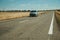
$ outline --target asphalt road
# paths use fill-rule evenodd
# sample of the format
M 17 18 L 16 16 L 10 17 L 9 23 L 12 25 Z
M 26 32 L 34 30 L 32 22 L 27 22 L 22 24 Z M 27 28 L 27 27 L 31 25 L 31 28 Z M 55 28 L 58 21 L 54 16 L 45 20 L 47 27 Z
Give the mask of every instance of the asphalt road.
M 37 17 L 28 17 L 16 19 L 13 19 L 5 21 L 0 21 L 0 40 L 48 40 L 48 32 L 50 27 L 51 19 L 52 21 L 53 12 L 49 12 L 48 14 L 43 14 Z

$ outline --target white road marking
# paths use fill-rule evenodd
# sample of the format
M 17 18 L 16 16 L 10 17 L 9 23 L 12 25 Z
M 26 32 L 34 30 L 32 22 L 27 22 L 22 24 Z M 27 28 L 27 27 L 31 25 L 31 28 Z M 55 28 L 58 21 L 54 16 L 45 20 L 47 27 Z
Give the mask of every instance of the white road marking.
M 23 20 L 25 21 L 20 21 L 19 23 L 27 22 L 29 20 Z
M 54 18 L 54 14 L 53 12 L 52 22 L 51 20 L 50 28 L 48 34 L 53 34 L 53 26 Z
M 48 35 L 49 35 L 48 40 L 50 40 L 51 36 L 52 38 L 53 32 L 53 26 L 54 18 L 54 14 L 53 12 L 52 20 L 50 26 L 50 30 L 49 28 Z

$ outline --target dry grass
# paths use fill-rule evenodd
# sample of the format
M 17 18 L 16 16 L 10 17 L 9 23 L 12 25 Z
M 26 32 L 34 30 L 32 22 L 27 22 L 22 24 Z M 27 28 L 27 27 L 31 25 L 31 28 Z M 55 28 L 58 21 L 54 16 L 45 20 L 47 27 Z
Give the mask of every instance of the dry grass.
M 56 12 L 56 18 L 59 24 L 60 24 L 60 12 L 56 11 L 55 14 Z
M 0 20 L 2 20 L 14 18 L 19 18 L 29 16 L 30 12 L 0 12 Z M 43 12 L 38 12 L 38 15 L 47 14 L 49 12 L 47 11 Z
M 40 14 L 44 14 L 44 12 L 37 12 Z
M 19 18 L 27 16 L 29 16 L 29 12 L 0 12 L 0 20 L 8 19 L 15 18 Z

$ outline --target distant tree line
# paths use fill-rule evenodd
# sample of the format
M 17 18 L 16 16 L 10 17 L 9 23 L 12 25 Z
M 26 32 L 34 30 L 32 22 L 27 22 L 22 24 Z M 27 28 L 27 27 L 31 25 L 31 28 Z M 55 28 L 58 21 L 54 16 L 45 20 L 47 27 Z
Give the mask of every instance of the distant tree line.
M 0 10 L 0 12 L 25 12 L 36 11 L 40 12 L 42 10 Z
M 0 10 L 0 12 L 28 12 L 33 11 L 31 10 Z M 54 11 L 56 10 L 32 10 L 34 11 L 39 11 L 37 12 L 44 11 Z M 59 11 L 60 11 L 60 9 L 55 9 Z
M 29 12 L 31 10 L 3 10 L 1 11 L 0 9 L 0 12 Z

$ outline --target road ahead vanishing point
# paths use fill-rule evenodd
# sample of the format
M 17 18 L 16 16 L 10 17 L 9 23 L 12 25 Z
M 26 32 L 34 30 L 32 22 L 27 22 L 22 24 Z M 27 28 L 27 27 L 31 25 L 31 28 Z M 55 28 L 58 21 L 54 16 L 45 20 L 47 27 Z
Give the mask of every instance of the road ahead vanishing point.
M 50 28 L 51 22 L 53 16 L 53 12 L 49 12 L 48 14 L 44 14 L 40 16 L 36 17 L 28 17 L 16 19 L 12 19 L 7 21 L 0 22 L 0 28 L 1 26 L 0 31 L 0 40 L 48 40 L 48 32 Z

